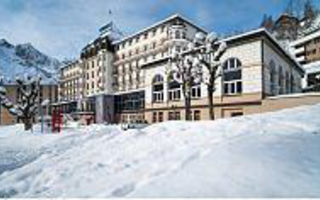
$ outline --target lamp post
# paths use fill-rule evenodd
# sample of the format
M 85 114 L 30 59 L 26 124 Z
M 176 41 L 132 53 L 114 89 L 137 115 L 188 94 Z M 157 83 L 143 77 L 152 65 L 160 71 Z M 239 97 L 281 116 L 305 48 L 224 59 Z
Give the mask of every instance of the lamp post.
M 41 133 L 45 132 L 44 131 L 44 118 L 43 107 L 48 105 L 50 101 L 48 100 L 50 99 L 46 99 L 41 103 L 40 108 L 41 122 Z

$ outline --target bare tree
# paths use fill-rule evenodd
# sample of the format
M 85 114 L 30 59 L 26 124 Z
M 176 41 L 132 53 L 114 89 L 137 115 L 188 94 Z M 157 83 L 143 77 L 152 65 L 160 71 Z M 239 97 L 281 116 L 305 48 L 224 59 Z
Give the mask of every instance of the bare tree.
M 193 85 L 197 84 L 202 82 L 206 84 L 208 93 L 208 101 L 209 107 L 210 119 L 214 120 L 214 113 L 213 94 L 215 90 L 215 85 L 216 79 L 222 74 L 218 72 L 221 66 L 220 59 L 222 55 L 223 55 L 227 47 L 226 42 L 219 42 L 216 33 L 211 33 L 206 36 L 200 32 L 195 35 L 194 40 L 188 44 L 188 50 L 180 53 L 176 52 L 173 52 L 170 59 L 170 69 L 168 70 L 172 76 L 172 78 L 182 85 L 182 89 L 185 102 L 185 110 L 186 114 L 185 119 L 187 120 L 191 120 L 191 90 Z
M 18 87 L 18 96 L 16 104 L 15 104 L 6 97 L 7 93 L 6 89 L 4 87 L 0 87 L 0 97 L 1 105 L 8 109 L 9 113 L 21 119 L 24 124 L 25 131 L 26 130 L 32 130 L 33 122 L 33 120 L 37 112 L 38 108 L 37 103 L 36 101 L 39 93 L 40 87 L 40 78 L 36 78 L 32 79 L 29 76 L 27 80 L 23 80 L 19 78 L 15 79 Z
M 180 52 L 180 53 L 175 51 L 173 52 L 170 58 L 170 67 L 167 71 L 168 74 L 170 74 L 171 78 L 176 81 L 182 86 L 182 90 L 184 99 L 185 109 L 185 120 L 191 120 L 191 89 L 193 85 L 201 82 L 201 69 L 197 67 L 199 67 L 199 62 L 197 57 L 194 53 L 194 47 L 192 43 L 190 43 L 189 47 L 188 45 L 189 50 L 184 52 Z
M 215 33 L 211 33 L 205 37 L 202 33 L 197 33 L 195 39 L 197 44 L 201 44 L 201 47 L 198 52 L 199 64 L 205 67 L 203 69 L 200 67 L 203 71 L 202 76 L 203 74 L 202 81 L 207 85 L 209 111 L 210 119 L 214 120 L 215 116 L 214 115 L 214 111 L 213 94 L 216 89 L 215 85 L 217 78 L 222 74 L 218 71 L 221 70 L 221 64 L 220 60 L 226 49 L 228 45 L 224 42 L 218 42 L 218 38 Z

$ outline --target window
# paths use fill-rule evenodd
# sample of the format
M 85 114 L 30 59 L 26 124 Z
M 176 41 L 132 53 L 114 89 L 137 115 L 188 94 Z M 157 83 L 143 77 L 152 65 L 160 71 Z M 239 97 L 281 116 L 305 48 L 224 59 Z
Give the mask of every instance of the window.
M 170 74 L 168 84 L 168 97 L 170 101 L 180 100 L 181 96 L 181 85 L 176 81 L 172 78 L 172 74 Z
M 180 113 L 181 112 L 177 111 L 175 113 L 175 118 L 176 120 L 180 120 L 181 118 Z
M 288 72 L 286 72 L 285 80 L 286 82 L 286 92 L 287 94 L 290 93 L 290 76 Z
M 161 33 L 163 33 L 165 29 L 165 26 L 162 26 L 161 29 Z
M 295 87 L 295 80 L 293 74 L 291 74 L 290 77 L 290 92 L 293 93 L 294 93 Z
M 186 39 L 186 33 L 184 31 L 182 34 L 182 38 L 185 39 Z
M 152 118 L 152 122 L 155 123 L 157 122 L 157 112 L 153 112 L 152 115 L 153 115 Z
M 174 120 L 174 113 L 173 112 L 169 112 L 168 115 L 168 120 Z
M 232 112 L 231 114 L 231 118 L 232 117 L 242 116 L 243 114 L 243 112 Z
M 168 120 L 180 120 L 180 112 L 179 111 L 175 111 L 173 112 L 169 112 L 168 115 Z
M 164 84 L 163 77 L 161 75 L 157 75 L 153 78 L 152 83 L 152 98 L 153 102 L 163 102 L 163 94 Z
M 158 115 L 158 122 L 163 122 L 163 112 L 159 112 Z
M 196 84 L 192 86 L 191 91 L 191 98 L 200 98 L 201 96 L 201 89 L 200 84 Z
M 148 48 L 147 45 L 144 45 L 144 51 L 147 51 Z
M 278 80 L 279 90 L 279 94 L 283 94 L 284 92 L 284 86 L 283 82 L 284 84 L 284 79 L 283 70 L 282 66 L 279 66 L 279 71 Z
M 276 69 L 275 64 L 273 60 L 271 60 L 269 64 L 270 76 L 270 89 L 271 95 L 276 95 L 276 89 L 277 85 L 276 80 Z
M 92 78 L 94 78 L 94 71 L 92 71 Z
M 242 93 L 242 71 L 241 67 L 242 67 L 240 60 L 236 58 L 229 58 L 223 65 L 223 70 L 224 90 L 224 94 L 237 94 Z
M 180 35 L 180 31 L 176 30 L 175 33 L 175 39 L 180 39 L 182 37 Z
M 194 121 L 199 121 L 201 118 L 201 114 L 200 110 L 195 110 L 194 113 L 194 119 L 193 117 Z
M 144 39 L 147 39 L 148 38 L 148 34 L 146 32 L 144 35 Z
M 176 46 L 176 52 L 180 52 L 181 51 L 181 47 L 180 46 Z

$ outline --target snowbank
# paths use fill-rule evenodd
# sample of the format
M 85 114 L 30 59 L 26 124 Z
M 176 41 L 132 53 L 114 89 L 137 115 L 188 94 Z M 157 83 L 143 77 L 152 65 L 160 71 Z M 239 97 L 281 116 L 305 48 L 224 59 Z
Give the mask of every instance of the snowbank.
M 0 178 L 0 197 L 116 197 L 120 196 L 141 197 L 320 197 L 320 105 L 308 106 L 259 115 L 244 116 L 238 118 L 196 122 L 167 122 L 153 125 L 141 130 L 122 131 L 118 126 L 112 126 L 94 125 L 80 129 L 74 128 L 57 135 L 30 134 L 23 132 L 20 126 L 0 127 L 0 167 L 4 163 L 11 163 L 12 167 L 4 168 Z M 19 154 L 25 155 L 21 160 Z

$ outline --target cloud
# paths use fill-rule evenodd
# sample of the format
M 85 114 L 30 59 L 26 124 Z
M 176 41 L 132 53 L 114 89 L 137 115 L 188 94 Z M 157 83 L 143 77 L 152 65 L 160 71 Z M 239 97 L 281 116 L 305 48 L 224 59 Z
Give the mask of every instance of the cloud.
M 31 42 L 36 47 L 48 54 L 59 58 L 68 57 L 76 57 L 84 45 L 91 40 L 98 34 L 98 28 L 109 21 L 108 10 L 110 9 L 113 11 L 112 18 L 116 19 L 116 23 L 121 24 L 121 28 L 126 32 L 131 32 L 137 27 L 142 27 L 150 23 L 150 19 L 136 12 L 144 13 L 145 11 L 139 7 L 142 4 L 137 4 L 131 1 L 120 0 L 116 1 L 94 0 L 90 1 L 82 0 L 67 0 L 46 1 L 28 0 L 21 4 L 19 9 L 6 1 L 0 3 L 0 37 L 4 37 L 15 43 Z
M 14 43 L 21 43 L 30 42 L 37 48 L 47 54 L 61 59 L 65 57 L 78 57 L 81 49 L 98 35 L 98 29 L 112 19 L 116 24 L 120 30 L 127 34 L 131 33 L 147 26 L 170 15 L 178 12 L 210 31 L 215 31 L 221 33 L 229 32 L 237 29 L 250 28 L 258 25 L 264 12 L 273 14 L 279 12 L 287 1 L 271 0 L 183 0 L 154 0 L 150 1 L 144 0 L 27 0 L 0 0 L 0 38 L 3 37 Z M 112 15 L 107 14 L 109 10 L 112 10 Z

